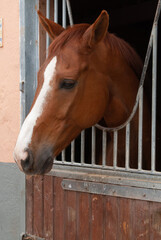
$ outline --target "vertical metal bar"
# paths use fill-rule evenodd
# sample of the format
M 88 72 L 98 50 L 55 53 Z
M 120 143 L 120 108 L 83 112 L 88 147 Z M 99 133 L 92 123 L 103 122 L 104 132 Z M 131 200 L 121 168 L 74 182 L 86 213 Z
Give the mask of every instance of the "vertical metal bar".
M 139 120 L 138 125 L 139 123 L 138 130 L 138 170 L 141 170 L 142 168 L 142 143 L 143 127 L 143 86 L 140 90 L 139 108 Z
M 66 0 L 68 13 L 70 25 L 72 26 L 74 24 L 73 22 L 72 9 L 71 11 L 70 1 L 68 0 Z
M 66 27 L 66 0 L 62 0 L 62 25 L 65 29 Z
M 50 0 L 47 0 L 46 3 L 46 16 L 49 20 L 50 16 Z M 46 33 L 46 58 L 48 55 L 48 50 L 50 43 L 50 39 L 48 33 Z
M 40 41 L 40 35 L 39 37 L 40 32 L 39 25 L 39 18 L 37 13 L 36 16 L 36 22 L 35 20 L 36 28 L 36 80 L 34 86 L 35 84 L 34 89 L 35 93 L 36 92 L 37 86 L 37 72 L 39 71 L 40 65 L 40 43 L 39 39 Z M 36 4 L 39 9 L 39 0 L 36 0 Z
M 84 129 L 81 133 L 81 164 L 84 164 L 85 162 L 85 131 Z
M 92 162 L 92 166 L 93 165 L 95 164 L 95 160 L 96 146 L 96 130 L 94 126 L 92 128 L 92 157 L 91 155 L 92 159 L 91 158 Z
M 125 163 L 125 167 L 127 171 L 129 169 L 129 165 L 130 153 L 130 124 L 129 122 L 126 126 L 126 150 Z
M 155 167 L 156 151 L 156 97 L 157 79 L 157 22 L 156 22 L 153 27 L 153 45 L 152 62 L 152 118 L 151 135 L 151 170 L 152 172 L 155 171 Z
M 61 153 L 62 161 L 64 164 L 65 160 L 65 151 L 64 149 Z
M 26 26 L 26 21 L 25 14 L 26 10 L 25 6 L 25 2 L 24 0 L 20 0 L 20 13 L 19 11 L 20 17 L 20 29 L 24 29 L 23 33 L 21 30 L 20 39 L 20 84 L 23 84 L 23 91 L 20 91 L 20 125 L 22 126 L 24 120 L 26 116 L 26 82 L 26 61 L 26 36 L 25 38 L 26 32 L 25 34 Z
M 116 168 L 117 166 L 117 152 L 118 148 L 117 150 L 118 146 L 118 131 L 114 131 L 113 142 L 113 167 Z
M 20 29 L 24 29 L 24 31 L 21 31 L 20 38 L 20 83 L 23 83 L 24 85 L 24 90 L 20 92 L 20 125 L 22 126 L 24 120 L 26 116 L 26 90 L 25 86 L 26 74 L 26 36 L 25 38 L 26 32 L 26 25 L 27 23 L 26 18 L 26 14 L 25 16 L 26 11 L 29 11 L 25 5 L 25 1 L 24 0 L 20 0 L 19 3 L 19 7 L 20 25 Z M 25 232 L 26 230 L 26 176 L 23 174 L 21 174 L 19 179 L 20 181 L 20 198 L 21 200 L 19 208 L 20 215 L 19 230 L 21 232 Z
M 107 133 L 108 132 L 104 131 L 102 133 L 102 165 L 103 167 L 106 166 L 106 156 L 107 158 L 106 154 L 107 142 Z
M 58 23 L 58 0 L 54 0 L 54 22 L 57 23 Z
M 75 159 L 75 141 L 74 139 L 71 143 L 71 163 L 74 163 Z

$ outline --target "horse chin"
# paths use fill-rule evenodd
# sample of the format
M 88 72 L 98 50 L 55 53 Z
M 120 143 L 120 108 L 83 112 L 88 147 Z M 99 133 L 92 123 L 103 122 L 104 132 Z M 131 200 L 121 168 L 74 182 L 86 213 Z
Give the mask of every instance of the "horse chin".
M 25 174 L 30 175 L 42 175 L 47 173 L 51 170 L 53 165 L 53 161 L 54 157 L 53 158 L 52 148 L 50 147 L 51 148 L 47 147 L 49 148 L 42 148 L 41 152 L 40 150 L 36 157 L 34 158 L 33 156 L 33 164 L 31 161 L 30 165 L 23 165 L 23 160 L 21 164 L 22 165 L 22 169 L 19 169 L 25 173 Z
M 27 170 L 27 171 L 19 169 L 22 171 L 27 175 L 43 175 L 49 173 L 51 171 L 53 164 L 53 159 L 51 159 L 53 158 L 49 159 L 46 161 L 45 161 L 43 165 L 39 167 L 39 166 L 35 168 Z

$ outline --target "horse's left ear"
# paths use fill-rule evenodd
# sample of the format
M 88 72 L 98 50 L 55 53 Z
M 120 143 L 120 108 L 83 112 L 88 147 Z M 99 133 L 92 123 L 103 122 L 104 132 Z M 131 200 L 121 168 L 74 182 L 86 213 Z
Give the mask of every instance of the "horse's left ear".
M 83 40 L 86 45 L 91 48 L 92 47 L 99 42 L 104 38 L 107 32 L 109 24 L 109 16 L 107 12 L 108 11 L 103 10 L 99 16 L 96 20 L 85 32 L 83 36 Z
M 39 10 L 37 11 L 39 18 L 39 20 L 43 27 L 48 33 L 51 39 L 55 39 L 60 33 L 64 31 L 64 28 L 60 25 L 50 20 L 43 16 L 41 12 Z

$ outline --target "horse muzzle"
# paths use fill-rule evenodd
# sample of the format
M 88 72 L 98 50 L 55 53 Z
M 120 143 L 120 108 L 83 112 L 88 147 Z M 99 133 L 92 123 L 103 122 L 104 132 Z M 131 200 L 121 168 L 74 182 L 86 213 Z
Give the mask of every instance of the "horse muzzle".
M 26 174 L 31 175 L 41 175 L 47 173 L 51 170 L 53 163 L 53 152 L 52 147 L 46 147 L 48 146 L 44 147 L 35 154 L 33 153 L 31 149 L 27 148 L 28 149 L 24 149 L 24 158 L 19 158 L 15 150 L 14 154 L 14 158 L 20 169 L 22 171 Z

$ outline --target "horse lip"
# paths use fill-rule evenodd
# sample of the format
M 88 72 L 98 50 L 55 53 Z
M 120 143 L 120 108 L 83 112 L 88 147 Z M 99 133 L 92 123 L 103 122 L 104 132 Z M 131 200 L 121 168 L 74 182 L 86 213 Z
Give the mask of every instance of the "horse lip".
M 26 174 L 29 175 L 42 175 L 47 173 L 52 169 L 53 163 L 53 158 L 51 157 L 49 157 L 44 163 L 41 167 L 33 168 L 35 169 L 30 169 L 26 171 L 22 171 Z
M 34 169 L 29 171 L 30 172 L 26 172 L 26 174 L 33 175 L 42 175 L 47 173 L 50 172 L 51 168 L 52 170 L 53 162 L 53 158 L 54 157 L 50 156 L 46 159 L 48 160 L 43 161 L 45 162 L 39 166 L 38 164 L 35 168 L 34 166 Z
M 44 163 L 42 168 L 41 169 L 40 174 L 44 174 L 49 172 L 52 168 L 53 164 L 53 157 L 50 156 Z

